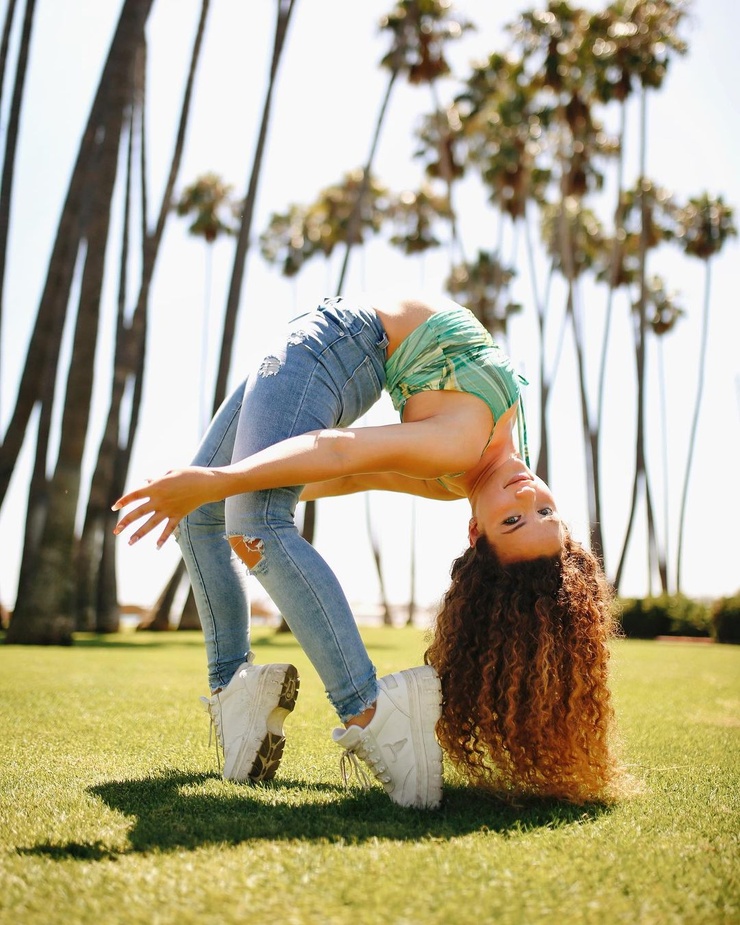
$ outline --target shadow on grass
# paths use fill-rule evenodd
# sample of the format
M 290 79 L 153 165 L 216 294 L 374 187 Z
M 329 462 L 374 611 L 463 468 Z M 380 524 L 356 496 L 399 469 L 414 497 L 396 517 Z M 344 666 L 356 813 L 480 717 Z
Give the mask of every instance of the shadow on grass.
M 265 785 L 233 784 L 224 792 L 218 775 L 169 773 L 145 778 L 103 783 L 87 789 L 109 807 L 132 819 L 127 848 L 119 850 L 99 841 L 55 845 L 47 843 L 18 849 L 19 853 L 58 859 L 103 860 L 134 852 L 192 849 L 210 845 L 235 845 L 252 840 L 320 841 L 355 845 L 376 838 L 404 841 L 449 839 L 472 833 L 510 837 L 542 828 L 555 828 L 590 823 L 609 809 L 603 806 L 578 807 L 553 801 L 537 801 L 515 808 L 471 788 L 446 786 L 440 811 L 422 811 L 397 807 L 377 786 L 366 792 L 329 785 L 308 784 L 298 780 L 278 780 Z M 219 792 L 208 792 L 206 788 L 211 780 L 219 782 Z M 333 797 L 327 803 L 322 793 Z
M 139 649 L 156 648 L 163 648 L 176 645 L 178 648 L 203 647 L 203 637 L 199 631 L 158 633 L 138 632 L 110 634 L 75 634 L 74 641 L 74 648 L 99 648 L 113 650 L 133 648 Z
M 177 647 L 178 649 L 195 647 L 204 648 L 203 634 L 197 630 L 188 631 L 140 632 L 131 632 L 111 634 L 74 634 L 74 648 L 84 648 L 118 650 L 134 648 L 139 649 Z M 253 641 L 257 654 L 262 649 L 284 649 L 299 646 L 292 634 L 282 634 L 276 633 L 272 635 L 259 635 Z M 374 651 L 393 651 L 397 649 L 396 641 L 390 640 L 386 643 L 373 641 L 372 646 Z M 2 643 L 2 634 L 0 634 L 0 643 Z

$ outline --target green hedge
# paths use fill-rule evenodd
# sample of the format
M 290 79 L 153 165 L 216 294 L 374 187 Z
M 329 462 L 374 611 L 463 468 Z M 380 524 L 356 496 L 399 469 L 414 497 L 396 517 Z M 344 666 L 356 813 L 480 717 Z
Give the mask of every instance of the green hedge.
M 720 598 L 714 602 L 711 611 L 712 634 L 717 642 L 740 644 L 740 592 L 733 596 Z
M 712 612 L 709 606 L 680 594 L 641 598 L 621 598 L 618 602 L 618 617 L 625 635 L 629 638 L 651 639 L 662 635 L 708 637 L 712 634 Z

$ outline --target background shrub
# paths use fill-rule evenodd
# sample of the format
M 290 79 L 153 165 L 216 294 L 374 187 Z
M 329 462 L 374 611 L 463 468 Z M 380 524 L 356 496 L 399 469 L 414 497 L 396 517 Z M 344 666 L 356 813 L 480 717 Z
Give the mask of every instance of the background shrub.
M 728 643 L 740 643 L 740 591 L 733 596 L 721 598 L 714 602 L 711 613 L 711 622 L 712 634 L 717 642 Z
M 629 638 L 651 639 L 663 635 L 708 637 L 711 633 L 712 622 L 710 609 L 707 604 L 692 599 L 680 594 L 641 598 L 620 598 L 618 616 L 625 635 Z

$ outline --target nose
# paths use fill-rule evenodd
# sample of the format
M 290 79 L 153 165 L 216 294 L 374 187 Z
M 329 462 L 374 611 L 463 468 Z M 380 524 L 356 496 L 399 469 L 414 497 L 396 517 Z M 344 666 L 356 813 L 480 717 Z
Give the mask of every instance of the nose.
M 519 485 L 515 492 L 517 499 L 523 502 L 535 503 L 537 492 L 532 482 L 528 482 L 522 481 Z

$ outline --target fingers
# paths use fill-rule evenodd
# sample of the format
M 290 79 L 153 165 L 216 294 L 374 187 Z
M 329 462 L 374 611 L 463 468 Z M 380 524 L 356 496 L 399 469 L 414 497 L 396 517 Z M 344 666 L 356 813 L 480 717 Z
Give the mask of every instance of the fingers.
M 131 491 L 127 494 L 120 497 L 116 503 L 111 505 L 111 511 L 119 511 L 123 508 L 126 507 L 134 501 L 139 501 L 143 498 L 149 498 L 148 490 L 151 483 L 151 479 L 147 479 L 147 483 L 145 488 L 138 488 L 134 491 Z
M 156 542 L 156 548 L 160 549 L 173 533 L 181 518 L 177 517 L 168 518 L 164 515 L 155 512 L 150 516 L 148 520 L 137 529 L 131 536 L 129 540 L 129 545 L 133 545 L 139 540 L 151 532 L 164 521 L 166 521 L 165 527 Z
M 130 526 L 135 525 L 135 530 L 129 538 L 129 546 L 134 544 L 161 525 L 163 529 L 156 544 L 159 549 L 173 533 L 178 523 L 187 512 L 197 506 L 196 502 L 191 503 L 188 494 L 188 472 L 171 471 L 157 480 L 149 480 L 142 486 L 121 496 L 112 506 L 112 511 L 120 511 L 131 505 L 135 505 L 122 516 L 114 528 L 113 535 L 119 535 Z
M 140 519 L 148 513 L 151 515 L 144 523 L 140 524 L 136 530 L 130 537 L 128 541 L 128 545 L 133 545 L 153 530 L 165 519 L 165 515 L 156 512 L 152 512 L 147 506 L 145 511 L 143 505 L 136 509 L 124 517 L 114 529 L 114 534 L 118 535 L 132 523 Z
M 162 532 L 156 544 L 156 548 L 160 549 L 171 535 L 172 535 L 176 527 L 179 522 L 180 518 L 170 518 L 165 528 Z
M 148 500 L 124 515 L 115 526 L 113 530 L 114 535 L 119 535 L 130 526 L 143 518 L 147 518 L 144 522 L 139 524 L 128 540 L 128 545 L 133 545 L 153 531 L 161 524 L 166 521 L 165 526 L 156 543 L 157 549 L 161 548 L 173 533 L 181 518 L 177 516 L 169 516 L 157 510 L 152 501 Z M 119 510 L 141 492 L 132 492 L 114 505 L 113 510 Z
M 126 528 L 136 521 L 148 514 L 152 513 L 154 509 L 148 501 L 130 511 L 119 520 L 113 531 L 114 535 L 118 535 L 123 532 Z M 113 507 L 114 511 L 120 509 L 120 507 Z

